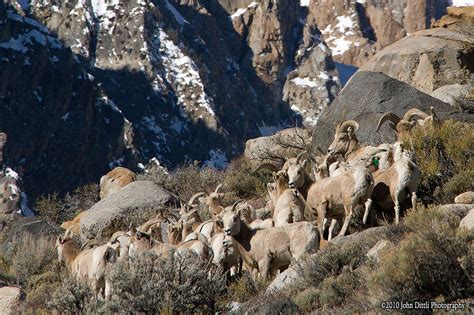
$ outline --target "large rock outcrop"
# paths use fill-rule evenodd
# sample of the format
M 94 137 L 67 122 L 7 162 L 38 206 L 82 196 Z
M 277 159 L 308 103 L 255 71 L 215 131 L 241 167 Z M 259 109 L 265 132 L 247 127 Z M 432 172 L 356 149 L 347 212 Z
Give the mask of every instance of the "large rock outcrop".
M 392 143 L 396 141 L 396 133 L 388 125 L 382 126 L 379 132 L 375 131 L 379 119 L 386 112 L 393 112 L 400 117 L 409 109 L 415 107 L 428 112 L 431 105 L 442 120 L 452 118 L 474 121 L 474 114 L 460 113 L 458 109 L 453 107 L 418 90 L 405 83 L 392 78 L 380 72 L 358 71 L 351 79 L 332 104 L 322 114 L 313 132 L 313 146 L 326 150 L 333 139 L 336 125 L 344 120 L 353 119 L 360 123 L 360 128 L 357 132 L 358 139 L 363 143 L 374 145 L 378 145 L 382 143 Z
M 379 50 L 401 39 L 407 35 L 430 27 L 432 21 L 439 18 L 445 13 L 450 1 L 446 0 L 429 1 L 425 0 L 418 1 L 402 0 L 366 0 L 362 1 L 342 0 L 314 0 L 309 2 L 309 11 L 316 22 L 332 52 L 335 61 L 346 64 L 361 66 Z
M 312 140 L 310 130 L 301 128 L 289 128 L 278 132 L 271 136 L 257 138 L 248 140 L 245 147 L 244 155 L 249 162 L 255 167 L 259 164 L 265 162 L 274 164 L 277 166 L 281 166 L 287 158 L 297 155 L 301 150 L 307 150 L 311 145 Z
M 445 85 L 459 84 L 464 85 L 472 85 L 472 76 L 474 72 L 474 33 L 473 29 L 474 19 L 471 7 L 465 8 L 451 8 L 447 12 L 452 14 L 435 24 L 441 27 L 419 31 L 412 34 L 378 52 L 375 56 L 360 69 L 364 71 L 379 71 L 399 80 L 407 83 L 426 93 L 430 93 Z M 466 10 L 466 14 L 460 14 Z
M 130 222 L 136 226 L 141 224 L 151 217 L 159 213 L 159 211 L 165 207 L 175 207 L 179 206 L 179 202 L 176 196 L 164 189 L 158 186 L 151 181 L 136 181 L 131 183 L 119 191 L 100 201 L 91 208 L 81 217 L 80 224 L 81 240 L 96 238 L 108 237 L 116 231 L 128 229 Z

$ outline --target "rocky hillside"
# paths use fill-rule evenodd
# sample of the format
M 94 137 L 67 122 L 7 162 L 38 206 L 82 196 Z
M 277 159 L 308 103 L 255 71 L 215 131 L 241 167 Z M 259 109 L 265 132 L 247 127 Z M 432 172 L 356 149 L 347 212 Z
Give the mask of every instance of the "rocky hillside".
M 316 0 L 307 2 L 310 13 L 314 18 L 332 52 L 334 60 L 340 63 L 353 65 L 360 67 L 372 57 L 379 50 L 399 40 L 407 35 L 430 27 L 431 23 L 445 14 L 447 6 L 453 4 L 450 0 L 421 1 L 399 0 L 392 1 L 384 0 L 343 0 Z
M 22 173 L 29 193 L 35 194 L 57 190 L 64 191 L 95 179 L 113 166 L 123 165 L 135 170 L 154 156 L 162 163 L 170 167 L 197 159 L 207 165 L 222 167 L 233 157 L 241 153 L 245 140 L 270 133 L 290 125 L 311 126 L 316 123 L 320 112 L 330 104 L 340 90 L 340 83 L 332 56 L 339 62 L 359 65 L 377 50 L 413 31 L 425 28 L 432 17 L 438 17 L 444 10 L 447 1 L 423 2 L 416 6 L 400 1 L 388 4 L 371 1 L 351 1 L 322 3 L 318 1 L 222 0 L 207 1 L 165 0 L 104 1 L 100 0 L 46 1 L 21 1 L 11 0 L 0 3 L 0 51 L 2 57 L 0 61 L 0 129 L 8 134 L 10 141 L 5 150 L 9 164 Z M 384 25 L 388 18 L 391 22 L 389 29 Z M 51 183 L 39 188 L 38 182 Z

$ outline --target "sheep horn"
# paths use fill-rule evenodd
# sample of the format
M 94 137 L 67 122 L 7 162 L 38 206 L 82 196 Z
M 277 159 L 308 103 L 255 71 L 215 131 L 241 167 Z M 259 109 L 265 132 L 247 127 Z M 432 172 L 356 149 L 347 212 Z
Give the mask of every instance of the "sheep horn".
M 244 201 L 245 200 L 239 199 L 241 200 L 238 200 L 235 202 L 234 203 L 232 206 L 232 210 L 230 211 L 234 212 L 235 211 L 238 204 Z
M 225 184 L 223 183 L 221 184 L 219 184 L 216 188 L 214 192 L 214 193 L 218 193 L 219 189 Z
M 113 234 L 110 239 L 111 244 L 112 243 L 116 242 L 119 237 L 123 236 L 127 236 L 126 232 L 120 231 L 118 231 L 114 233 Z
M 381 127 L 386 121 L 390 121 L 394 123 L 395 124 L 390 126 L 393 128 L 399 123 L 401 119 L 395 114 L 390 112 L 389 112 L 387 113 L 386 113 L 380 118 L 378 123 L 377 125 L 376 132 L 378 132 Z
M 163 221 L 163 219 L 159 218 L 155 218 L 151 219 L 146 222 L 139 227 L 138 230 L 143 233 L 147 232 L 150 228 L 153 225 L 157 223 L 162 223 Z
M 197 197 L 207 194 L 204 192 L 200 192 L 195 194 L 190 198 L 190 199 L 188 203 L 188 205 L 192 206 L 193 204 L 194 206 L 194 202 Z
M 337 128 L 337 132 L 342 132 L 347 133 L 349 128 L 353 128 L 352 132 L 356 132 L 359 128 L 359 123 L 353 120 L 347 120 L 343 122 L 339 124 L 339 125 Z
M 309 154 L 305 151 L 304 151 L 300 153 L 299 153 L 297 157 L 296 158 L 296 164 L 299 164 L 301 159 L 304 155 L 308 155 Z
M 81 246 L 80 250 L 82 251 L 89 248 L 89 247 L 91 248 L 95 246 L 99 246 L 99 244 L 98 240 L 94 239 L 92 239 L 87 241 Z
M 272 172 L 277 172 L 279 169 L 274 165 L 270 163 L 261 163 L 257 168 L 252 171 L 253 175 L 254 174 L 261 170 L 266 169 L 271 171 Z
M 416 108 L 411 108 L 413 109 L 408 110 L 403 117 L 404 120 L 409 121 L 421 119 L 424 119 L 429 116 L 428 114 Z

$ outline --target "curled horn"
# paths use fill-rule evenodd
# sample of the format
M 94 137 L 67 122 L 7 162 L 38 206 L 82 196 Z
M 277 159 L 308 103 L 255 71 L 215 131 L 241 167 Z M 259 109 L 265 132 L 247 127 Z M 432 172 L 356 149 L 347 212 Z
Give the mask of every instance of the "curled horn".
M 235 202 L 234 203 L 232 206 L 232 210 L 230 211 L 234 212 L 235 211 L 238 204 L 244 201 L 245 200 L 239 199 L 241 200 L 238 200 Z
M 146 222 L 139 227 L 138 230 L 143 233 L 147 233 L 151 226 L 157 223 L 162 223 L 163 221 L 163 219 L 161 218 L 153 218 L 155 219 L 151 219 Z
M 411 108 L 413 109 L 408 110 L 403 117 L 404 120 L 410 121 L 415 120 L 422 119 L 422 120 L 429 116 L 428 114 L 416 108 Z
M 100 245 L 98 240 L 96 239 L 92 239 L 87 241 L 81 246 L 80 250 L 82 251 L 86 249 L 91 248 L 95 246 L 99 246 Z
M 256 169 L 252 171 L 252 173 L 256 173 L 261 170 L 266 169 L 271 171 L 272 172 L 277 172 L 279 169 L 274 165 L 270 163 L 261 163 Z
M 352 133 L 356 132 L 359 128 L 359 123 L 353 120 L 347 120 L 343 122 L 337 127 L 337 132 L 341 132 L 348 133 L 350 127 L 351 129 L 352 127 Z
M 128 236 L 126 232 L 120 231 L 118 231 L 114 233 L 113 234 L 110 239 L 111 244 L 112 243 L 115 243 L 118 239 L 119 237 L 124 236 Z
M 205 193 L 204 192 L 201 192 L 194 194 L 190 199 L 188 203 L 188 205 L 193 206 L 191 205 L 195 205 L 194 204 L 195 199 L 203 195 L 205 195 Z
M 390 121 L 394 123 L 395 124 L 390 126 L 392 126 L 395 130 L 394 125 L 396 125 L 400 122 L 401 119 L 395 114 L 390 112 L 387 113 L 386 113 L 380 118 L 378 123 L 377 125 L 376 132 L 378 132 L 380 128 L 386 121 Z
M 223 183 L 221 184 L 219 184 L 216 188 L 214 192 L 214 193 L 218 193 L 219 189 L 225 184 Z
M 303 156 L 307 155 L 309 154 L 305 151 L 304 151 L 300 153 L 299 153 L 297 157 L 296 158 L 296 164 L 300 164 L 300 162 Z

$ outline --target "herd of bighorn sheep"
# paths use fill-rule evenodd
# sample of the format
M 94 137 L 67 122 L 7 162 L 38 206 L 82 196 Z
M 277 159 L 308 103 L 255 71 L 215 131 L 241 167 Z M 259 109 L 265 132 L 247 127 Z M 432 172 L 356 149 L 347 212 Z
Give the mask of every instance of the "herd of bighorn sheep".
M 376 147 L 363 145 L 356 136 L 359 125 L 356 121 L 348 120 L 337 125 L 333 141 L 324 155 L 321 150 L 314 156 L 304 151 L 295 158 L 288 159 L 280 170 L 271 164 L 261 164 L 254 172 L 269 168 L 273 173 L 273 182 L 267 184 L 267 203 L 265 207 L 257 210 L 243 200 L 236 201 L 232 206 L 224 207 L 223 202 L 225 195 L 220 184 L 211 194 L 197 193 L 187 202 L 183 202 L 179 211 L 169 209 L 136 228 L 130 227 L 128 231 L 116 231 L 106 243 L 101 245 L 93 239 L 81 246 L 73 237 L 71 230 L 67 230 L 64 236 L 58 237 L 56 244 L 59 258 L 78 279 L 88 284 L 100 296 L 107 298 L 113 290 L 106 275 L 116 261 L 132 259 L 141 253 L 150 251 L 166 256 L 179 253 L 192 255 L 221 267 L 231 276 L 239 273 L 244 269 L 256 277 L 266 278 L 289 267 L 292 263 L 307 255 L 318 251 L 322 240 L 331 241 L 337 227 L 339 236 L 345 235 L 355 214 L 361 213 L 363 225 L 371 225 L 376 211 L 393 211 L 395 224 L 399 223 L 401 205 L 408 200 L 415 209 L 417 198 L 416 194 L 420 176 L 419 170 L 412 160 L 410 151 L 403 149 L 402 143 L 414 128 L 423 128 L 429 124 L 441 124 L 433 110 L 429 114 L 417 109 L 411 109 L 401 119 L 393 113 L 382 115 L 376 131 L 387 121 L 397 133 L 398 141 L 393 144 L 384 143 Z M 203 221 L 199 214 L 206 210 L 209 220 Z

